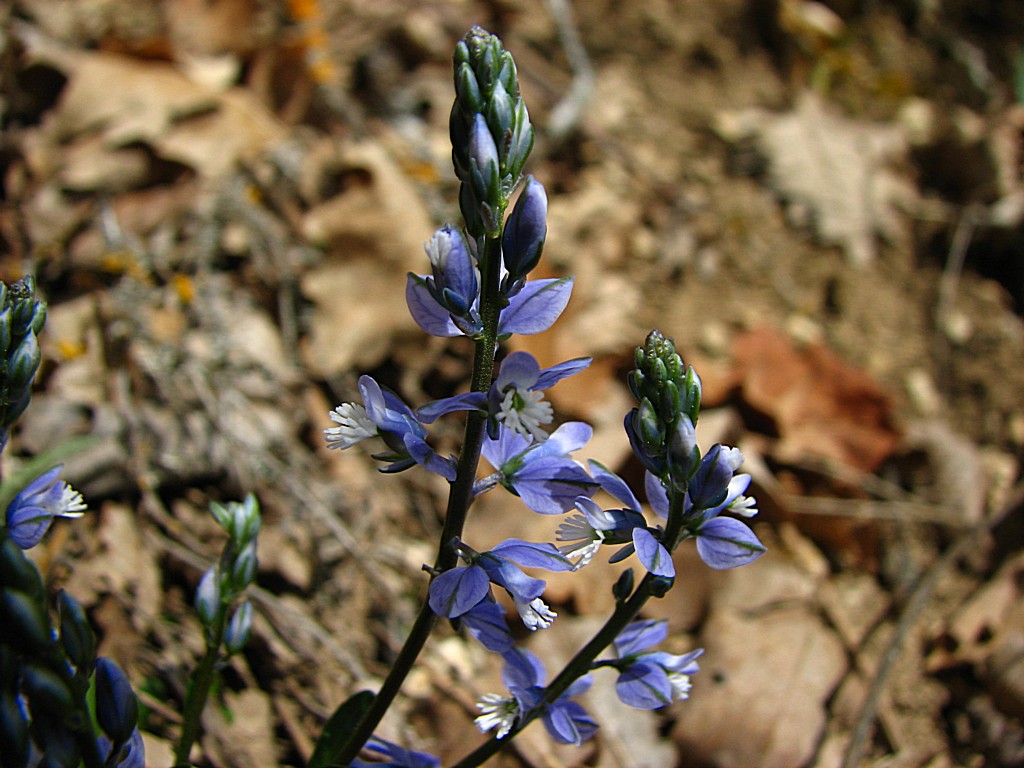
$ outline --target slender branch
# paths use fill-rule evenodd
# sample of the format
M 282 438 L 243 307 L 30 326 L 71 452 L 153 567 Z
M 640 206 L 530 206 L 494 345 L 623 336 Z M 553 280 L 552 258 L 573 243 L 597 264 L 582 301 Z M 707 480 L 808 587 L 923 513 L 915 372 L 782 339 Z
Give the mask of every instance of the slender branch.
M 198 737 L 199 723 L 215 678 L 216 665 L 220 658 L 220 650 L 225 631 L 226 619 L 226 610 L 222 607 L 212 633 L 208 638 L 206 652 L 189 684 L 184 705 L 182 730 L 175 751 L 175 768 L 186 768 L 190 765 L 189 756 L 192 747 Z

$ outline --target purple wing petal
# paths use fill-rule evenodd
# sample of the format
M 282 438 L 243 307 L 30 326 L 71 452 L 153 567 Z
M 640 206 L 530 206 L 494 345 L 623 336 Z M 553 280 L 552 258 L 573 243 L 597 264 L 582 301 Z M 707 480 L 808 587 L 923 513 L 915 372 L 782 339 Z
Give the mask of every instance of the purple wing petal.
M 422 423 L 431 423 L 441 416 L 457 411 L 478 410 L 487 412 L 487 397 L 485 393 L 475 392 L 470 392 L 443 399 L 432 401 L 418 409 L 417 416 Z
M 591 495 L 595 487 L 594 483 L 584 470 L 572 460 L 561 457 L 545 457 L 529 462 L 516 472 L 511 481 L 516 492 L 530 509 L 541 514 L 560 514 L 572 510 L 578 497 Z
M 514 640 L 510 633 L 503 609 L 497 603 L 484 599 L 470 610 L 462 615 L 462 622 L 471 635 L 475 638 L 488 650 L 492 652 L 503 653 L 511 649 L 514 645 Z
M 673 691 L 672 686 L 665 671 L 657 665 L 642 662 L 638 662 L 629 666 L 618 678 L 616 684 L 616 691 L 621 701 L 629 706 L 640 709 L 656 709 L 671 704 Z
M 547 708 L 542 716 L 545 725 L 549 733 L 556 742 L 567 744 L 579 745 L 593 736 L 598 727 L 596 722 L 592 719 L 582 706 L 576 702 L 567 700 L 560 700 Z
M 537 567 L 552 571 L 572 571 L 574 564 L 552 544 L 528 542 L 510 537 L 493 548 L 491 552 L 525 567 Z
M 406 299 L 409 310 L 417 325 L 428 334 L 441 337 L 453 337 L 463 334 L 452 321 L 448 311 L 437 302 L 431 294 L 422 277 L 409 273 L 406 288 Z
M 765 551 L 764 547 L 746 524 L 733 518 L 715 517 L 701 525 L 697 533 L 697 552 L 706 564 L 715 569 L 727 569 L 745 565 L 759 558 Z
M 497 441 L 485 436 L 481 452 L 484 458 L 496 469 L 500 469 L 512 459 L 522 454 L 531 445 L 531 438 L 526 437 L 515 431 L 500 426 Z
M 527 689 L 542 685 L 546 676 L 545 667 L 538 657 L 530 652 L 522 649 L 515 648 L 502 656 L 505 661 L 502 674 L 503 681 L 508 689 Z
M 510 299 L 509 305 L 501 311 L 498 333 L 503 336 L 512 334 L 529 335 L 545 331 L 555 322 L 567 305 L 572 291 L 572 277 L 534 280 L 528 282 L 522 290 Z
M 645 491 L 649 502 L 654 512 L 660 517 L 667 518 L 670 504 L 666 489 L 659 479 L 652 472 L 645 472 Z
M 667 549 L 646 529 L 637 527 L 633 531 L 632 538 L 638 557 L 647 570 L 655 576 L 674 577 L 675 573 L 674 563 Z
M 484 569 L 474 566 L 454 568 L 439 575 L 431 583 L 429 590 L 429 605 L 436 614 L 449 618 L 454 618 L 460 616 L 473 608 L 486 596 L 490 588 L 489 579 Z
M 558 382 L 584 370 L 591 364 L 593 358 L 585 357 L 570 360 L 540 371 L 532 388 L 538 390 L 548 389 Z
M 636 512 L 641 511 L 641 506 L 638 500 L 626 482 L 619 476 L 597 461 L 591 460 L 588 463 L 593 476 L 602 489 L 624 504 L 628 508 Z
M 566 422 L 558 427 L 555 431 L 551 433 L 547 440 L 537 445 L 531 452 L 533 458 L 544 456 L 565 456 L 583 447 L 592 437 L 593 429 L 590 425 L 583 422 Z
M 661 643 L 668 637 L 668 627 L 667 620 L 644 620 L 630 623 L 618 636 L 613 643 L 620 659 L 638 653 Z

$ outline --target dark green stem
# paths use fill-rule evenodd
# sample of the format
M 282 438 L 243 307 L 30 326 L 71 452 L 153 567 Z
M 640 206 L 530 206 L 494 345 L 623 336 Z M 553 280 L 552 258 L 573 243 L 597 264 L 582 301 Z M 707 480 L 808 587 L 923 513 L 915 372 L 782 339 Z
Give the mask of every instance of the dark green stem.
M 458 557 L 450 545 L 453 539 L 461 536 L 473 497 L 473 489 L 486 427 L 486 415 L 472 410 L 468 416 L 455 481 L 451 484 L 444 523 L 433 570 L 435 576 L 456 566 Z M 348 766 L 372 735 L 396 696 L 434 628 L 437 618 L 425 598 L 407 639 L 369 708 L 337 756 L 337 765 Z M 471 391 L 485 392 L 489 389 L 493 375 L 497 338 L 498 321 L 503 302 L 499 291 L 500 269 L 500 236 L 486 239 L 480 261 L 482 288 L 480 307 L 483 329 L 481 337 L 476 340 L 471 385 Z
M 191 679 L 188 688 L 184 705 L 182 730 L 175 752 L 175 768 L 188 768 L 191 749 L 197 738 L 200 720 L 216 675 L 216 666 L 221 657 L 220 651 L 224 636 L 227 616 L 226 606 L 222 606 L 212 633 L 207 639 L 207 650 Z

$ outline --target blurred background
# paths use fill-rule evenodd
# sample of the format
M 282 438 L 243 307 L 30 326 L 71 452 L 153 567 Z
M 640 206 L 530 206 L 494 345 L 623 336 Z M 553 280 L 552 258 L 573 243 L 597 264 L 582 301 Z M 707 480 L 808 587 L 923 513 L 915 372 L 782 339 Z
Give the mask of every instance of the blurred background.
M 68 587 L 90 611 L 106 654 L 126 668 L 142 694 L 149 765 L 168 766 L 186 672 L 203 646 L 190 606 L 197 579 L 222 546 L 207 503 L 257 493 L 265 509 L 254 641 L 227 669 L 198 754 L 204 766 L 304 765 L 322 722 L 349 693 L 379 683 L 419 606 L 447 492 L 444 481 L 411 473 L 384 479 L 365 450 L 327 455 L 321 435 L 333 406 L 356 397 L 356 377 L 369 372 L 414 404 L 466 389 L 471 349 L 463 340 L 425 339 L 404 308 L 405 272 L 427 270 L 422 245 L 438 225 L 459 220 L 447 125 L 452 99 L 451 49 L 474 23 L 498 34 L 515 58 L 538 140 L 527 169 L 547 186 L 551 210 L 542 276 L 576 275 L 573 302 L 551 332 L 513 341 L 546 365 L 589 354 L 594 366 L 550 393 L 560 418 L 593 422 L 596 437 L 584 453 L 638 481 L 621 424 L 630 402 L 623 375 L 651 327 L 671 336 L 705 383 L 700 442 L 738 444 L 753 478 L 768 555 L 739 572 L 709 573 L 689 550 L 677 555 L 678 586 L 644 615 L 670 619 L 672 652 L 706 646 L 690 700 L 654 714 L 625 710 L 600 673 L 587 703 L 603 728 L 583 749 L 555 748 L 535 726 L 495 766 L 816 766 L 1017 766 L 1024 763 L 1024 618 L 1020 463 L 1024 450 L 1024 4 L 994 0 L 595 0 L 402 2 L 391 0 L 17 0 L 0 8 L 0 279 L 35 274 L 50 310 L 36 395 L 7 453 L 25 457 L 79 433 L 100 437 L 65 472 L 93 510 L 83 520 L 59 523 L 33 554 L 54 586 Z M 482 739 L 472 726 L 476 696 L 502 688 L 495 661 L 447 627 L 439 632 L 379 735 L 456 761 Z M 595 562 L 590 579 L 550 578 L 547 598 L 561 618 L 527 642 L 555 672 L 608 611 L 617 567 Z M 479 501 L 466 536 L 484 547 L 510 535 L 551 541 L 556 524 L 495 491 Z M 441 450 L 457 449 L 458 418 L 435 432 Z

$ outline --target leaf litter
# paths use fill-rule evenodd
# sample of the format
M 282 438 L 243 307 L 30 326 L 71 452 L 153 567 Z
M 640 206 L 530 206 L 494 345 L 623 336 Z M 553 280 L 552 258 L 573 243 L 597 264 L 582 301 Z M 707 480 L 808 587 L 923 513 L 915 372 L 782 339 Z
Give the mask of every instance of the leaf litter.
M 844 35 L 819 37 L 791 19 L 815 18 L 814 3 L 785 3 L 789 21 L 764 14 L 768 3 L 588 4 L 575 8 L 581 37 L 593 60 L 596 92 L 567 141 L 540 140 L 531 168 L 552 191 L 548 270 L 578 279 L 567 319 L 548 336 L 524 342 L 545 363 L 592 354 L 592 371 L 552 393 L 560 415 L 596 421 L 594 455 L 632 477 L 620 423 L 631 350 L 650 326 L 671 334 L 705 377 L 705 435 L 741 444 L 755 478 L 770 555 L 744 573 L 699 577 L 680 555 L 681 586 L 649 614 L 670 619 L 673 648 L 708 647 L 691 700 L 645 719 L 613 718 L 590 751 L 554 750 L 534 733 L 498 765 L 662 766 L 682 763 L 835 766 L 852 759 L 859 720 L 870 726 L 856 756 L 863 765 L 1019 764 L 1022 752 L 1019 471 L 1023 431 L 1019 273 L 1000 253 L 1000 238 L 1018 235 L 1020 109 L 1000 96 L 996 47 L 985 121 L 976 87 L 963 80 L 953 124 L 941 123 L 944 94 L 924 86 L 947 62 L 920 53 L 913 37 L 961 38 L 960 3 L 937 26 L 910 29 L 879 8 L 844 13 Z M 165 755 L 198 629 L 187 608 L 198 577 L 219 546 L 203 519 L 208 500 L 260 494 L 274 551 L 262 559 L 255 644 L 226 676 L 216 724 L 195 756 L 208 765 L 300 765 L 319 726 L 343 695 L 378 682 L 415 612 L 445 488 L 410 476 L 382 484 L 367 456 L 331 457 L 318 440 L 329 408 L 354 394 L 356 375 L 369 369 L 407 395 L 443 396 L 464 385 L 465 346 L 424 347 L 401 304 L 401 286 L 434 226 L 457 216 L 447 150 L 448 47 L 469 22 L 497 20 L 478 5 L 320 2 L 316 16 L 273 19 L 249 3 L 173 3 L 169 27 L 148 3 L 49 4 L 24 1 L 10 40 L 15 88 L 5 129 L 4 279 L 35 269 L 52 307 L 36 404 L 13 443 L 17 452 L 38 452 L 62 434 L 95 434 L 100 440 L 67 468 L 95 512 L 77 526 L 62 526 L 38 554 L 50 576 L 81 596 L 118 659 L 146 686 L 149 754 Z M 472 696 L 498 684 L 495 667 L 464 640 L 449 633 L 387 727 L 390 737 L 440 750 L 449 762 L 474 744 Z M 505 44 L 522 51 L 531 112 L 541 127 L 570 81 L 553 20 L 539 4 L 503 11 Z M 560 621 L 530 646 L 562 657 L 611 599 L 610 592 L 552 578 L 549 592 Z M 954 298 L 959 332 L 930 323 L 959 205 L 977 201 L 993 214 L 975 229 Z M 552 523 L 487 497 L 478 514 L 476 535 L 551 537 Z M 884 90 L 899 79 L 884 51 L 894 38 L 919 80 L 913 100 Z M 831 72 L 833 91 L 803 87 L 808 71 Z M 455 667 L 475 690 L 456 694 L 445 676 Z M 992 161 L 937 167 L 943 152 Z M 26 85 L 39 75 L 47 93 L 28 100 Z M 186 33 L 195 19 L 208 20 L 206 37 Z

